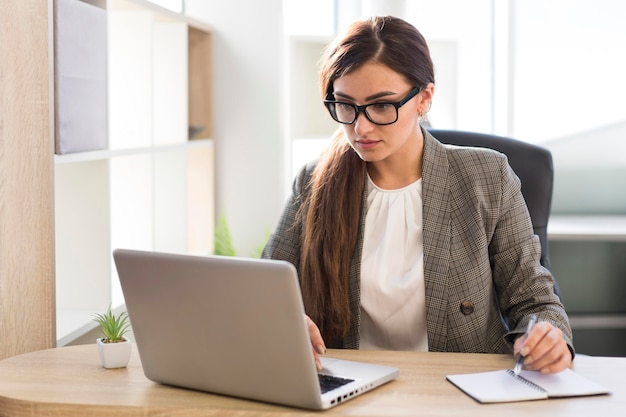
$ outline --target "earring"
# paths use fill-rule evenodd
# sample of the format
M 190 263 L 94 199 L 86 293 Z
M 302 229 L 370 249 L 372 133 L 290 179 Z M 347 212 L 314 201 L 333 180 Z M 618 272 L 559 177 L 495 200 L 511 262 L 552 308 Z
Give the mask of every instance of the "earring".
M 430 123 L 428 119 L 427 114 L 430 110 L 432 105 L 432 101 L 430 101 L 428 107 L 425 112 L 418 112 L 418 123 L 421 125 L 425 127 L 430 127 Z

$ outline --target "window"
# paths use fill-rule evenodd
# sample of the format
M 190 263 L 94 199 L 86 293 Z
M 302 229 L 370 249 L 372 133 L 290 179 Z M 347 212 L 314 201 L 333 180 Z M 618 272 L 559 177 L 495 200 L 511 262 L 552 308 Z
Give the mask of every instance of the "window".
M 618 0 L 512 0 L 507 2 L 494 0 L 420 0 L 400 2 L 284 0 L 285 32 L 288 39 L 288 144 L 291 148 L 291 174 L 295 174 L 303 163 L 317 156 L 336 127 L 322 106 L 318 86 L 316 65 L 322 49 L 334 34 L 372 8 L 371 4 L 378 3 L 377 13 L 383 14 L 387 5 L 417 27 L 428 40 L 435 67 L 436 93 L 428 119 L 434 127 L 493 133 L 541 144 L 553 152 L 557 174 L 555 184 L 553 211 L 561 213 L 626 213 L 626 193 L 614 191 L 623 188 L 619 183 L 626 172 L 626 141 L 616 139 L 626 137 L 626 115 L 623 104 L 626 91 L 626 63 L 621 52 L 626 41 L 626 28 L 623 24 L 626 3 Z

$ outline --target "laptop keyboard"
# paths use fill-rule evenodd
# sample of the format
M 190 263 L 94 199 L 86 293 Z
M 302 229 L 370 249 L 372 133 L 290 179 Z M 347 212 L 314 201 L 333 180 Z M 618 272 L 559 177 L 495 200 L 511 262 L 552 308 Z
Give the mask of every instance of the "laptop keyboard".
M 335 376 L 322 374 L 318 374 L 320 383 L 321 391 L 322 394 L 333 390 L 354 381 L 353 379 L 342 378 Z

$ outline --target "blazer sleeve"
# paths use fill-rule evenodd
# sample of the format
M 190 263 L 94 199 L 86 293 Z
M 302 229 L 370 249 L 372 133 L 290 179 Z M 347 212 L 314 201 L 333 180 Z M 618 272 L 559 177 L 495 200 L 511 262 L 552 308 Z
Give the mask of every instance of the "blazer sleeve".
M 536 312 L 541 320 L 547 321 L 562 330 L 565 340 L 573 353 L 572 335 L 568 317 L 563 305 L 553 289 L 554 282 L 551 273 L 540 264 L 541 246 L 538 237 L 533 234 L 529 214 L 520 189 L 520 181 L 503 157 L 500 164 L 500 171 L 502 176 L 501 189 L 500 213 L 489 245 L 490 259 L 492 264 L 493 278 L 500 307 L 508 318 L 512 330 L 504 337 L 509 344 L 513 343 L 516 337 L 525 331 L 528 316 Z
M 292 186 L 292 192 L 286 203 L 276 228 L 270 237 L 262 253 L 262 258 L 270 259 L 283 260 L 292 263 L 299 272 L 302 235 L 302 228 L 296 219 L 304 198 L 306 188 L 316 163 L 315 161 L 308 164 L 302 168 L 294 180 Z

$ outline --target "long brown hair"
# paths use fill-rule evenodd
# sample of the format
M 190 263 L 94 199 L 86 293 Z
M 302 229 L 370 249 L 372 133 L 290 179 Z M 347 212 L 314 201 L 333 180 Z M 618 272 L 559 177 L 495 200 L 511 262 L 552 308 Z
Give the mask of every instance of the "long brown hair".
M 303 298 L 307 314 L 318 324 L 325 340 L 331 344 L 347 334 L 351 323 L 349 284 L 350 267 L 358 239 L 365 179 L 366 164 L 356 153 L 344 137 L 342 129 L 338 129 L 314 170 L 308 188 L 308 194 L 302 205 L 298 218 L 302 226 L 304 237 L 299 271 L 301 280 Z M 353 23 L 343 35 L 339 37 L 325 49 L 320 66 L 320 85 L 323 98 L 332 98 L 334 81 L 365 63 L 372 62 L 380 63 L 401 74 L 416 87 L 422 87 L 434 81 L 434 71 L 427 44 L 418 29 L 401 19 L 387 16 L 373 18 Z

